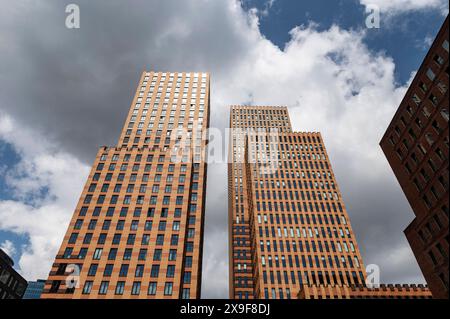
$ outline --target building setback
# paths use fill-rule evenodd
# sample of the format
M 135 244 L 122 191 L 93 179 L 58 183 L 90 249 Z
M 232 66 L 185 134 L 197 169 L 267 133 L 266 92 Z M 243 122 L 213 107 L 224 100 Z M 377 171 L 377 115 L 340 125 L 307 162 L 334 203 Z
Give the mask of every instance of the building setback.
M 300 133 L 292 132 L 287 107 L 231 106 L 230 126 L 234 129 L 259 129 L 260 132 L 231 133 L 230 141 L 229 192 L 230 258 L 230 298 L 262 298 L 269 299 L 295 298 L 303 284 L 363 285 L 365 281 L 366 273 L 342 198 L 320 133 Z M 272 158 L 276 163 L 274 167 L 269 167 L 260 161 L 264 156 Z M 267 132 L 271 129 L 277 128 L 279 133 L 265 135 L 260 131 Z M 265 152 L 270 149 L 272 153 Z
M 204 215 L 207 165 L 205 159 L 206 139 L 199 134 L 209 127 L 209 73 L 200 73 L 143 72 L 117 145 L 100 148 L 45 285 L 42 298 L 200 298 Z M 69 281 L 74 274 L 72 264 L 79 268 L 79 280 Z M 79 287 L 74 287 L 73 282 L 77 282 Z
M 448 91 L 449 83 L 449 20 L 448 15 L 445 21 L 410 86 L 380 143 L 390 165 L 415 215 L 414 219 L 404 231 L 434 298 L 449 298 L 448 278 L 449 274 L 449 163 L 449 95 Z
M 13 260 L 0 248 L 0 299 L 22 299 L 22 298 L 27 287 L 27 281 L 13 268 L 14 264 Z

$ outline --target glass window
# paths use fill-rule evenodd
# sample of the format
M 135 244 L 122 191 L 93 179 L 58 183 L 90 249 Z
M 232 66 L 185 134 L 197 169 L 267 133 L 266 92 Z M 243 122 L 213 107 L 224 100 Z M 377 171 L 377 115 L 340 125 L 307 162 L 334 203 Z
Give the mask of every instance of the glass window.
M 427 72 L 426 73 L 427 77 L 432 81 L 434 81 L 435 77 L 435 73 L 433 72 L 431 68 L 428 68 Z
M 127 264 L 123 264 L 120 269 L 119 276 L 122 277 L 126 277 L 128 273 L 128 271 L 129 265 Z
M 172 295 L 173 283 L 169 282 L 168 282 L 166 283 L 165 284 L 164 291 L 164 295 L 168 296 L 171 295 Z
M 150 282 L 149 285 L 148 291 L 148 295 L 156 295 L 157 285 L 157 283 L 155 282 Z
M 134 295 L 138 295 L 140 293 L 141 283 L 142 282 L 134 282 L 132 288 L 131 294 Z
M 93 283 L 92 281 L 86 281 L 84 286 L 83 289 L 82 293 L 85 294 L 89 294 L 91 292 Z
M 120 281 L 118 282 L 117 283 L 117 284 L 115 292 L 116 295 L 122 295 L 124 291 L 125 282 L 124 281 Z
M 102 295 L 106 294 L 108 289 L 109 283 L 108 281 L 102 281 L 100 285 L 99 292 L 100 295 Z
M 151 276 L 153 278 L 157 278 L 159 275 L 159 265 L 153 265 L 151 269 L 150 277 Z

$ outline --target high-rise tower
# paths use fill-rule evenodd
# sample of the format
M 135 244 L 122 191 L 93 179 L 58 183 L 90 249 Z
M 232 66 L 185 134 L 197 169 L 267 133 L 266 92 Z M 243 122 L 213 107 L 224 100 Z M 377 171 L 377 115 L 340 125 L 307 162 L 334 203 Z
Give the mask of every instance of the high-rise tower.
M 320 133 L 292 133 L 287 107 L 232 106 L 230 117 L 231 128 L 228 177 L 229 183 L 230 298 L 295 298 L 303 285 L 332 285 L 349 286 L 364 285 L 366 274 L 355 237 Z
M 207 140 L 204 133 L 209 126 L 209 73 L 183 73 L 143 72 L 134 98 L 117 146 L 100 148 L 46 283 L 42 298 L 199 298 L 201 285 L 202 251 L 207 166 L 205 161 Z
M 416 217 L 404 231 L 434 298 L 449 298 L 449 124 L 449 20 L 448 15 L 446 19 L 395 114 L 380 143 L 382 149 Z

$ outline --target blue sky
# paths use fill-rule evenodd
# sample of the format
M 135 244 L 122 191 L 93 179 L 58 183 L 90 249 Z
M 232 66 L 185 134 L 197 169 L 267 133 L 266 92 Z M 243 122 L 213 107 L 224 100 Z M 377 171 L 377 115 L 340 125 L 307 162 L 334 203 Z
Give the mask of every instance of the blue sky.
M 7 172 L 14 168 L 15 164 L 19 162 L 20 158 L 19 154 L 15 151 L 13 147 L 10 143 L 6 143 L 0 139 L 0 200 L 6 200 L 11 199 L 13 194 L 11 190 L 6 183 L 5 176 Z M 28 239 L 27 235 L 21 235 L 8 231 L 4 231 L 0 229 L 0 244 L 8 240 L 12 242 L 17 250 L 23 245 L 27 243 Z M 20 254 L 16 253 L 11 256 L 17 266 Z
M 160 0 L 135 0 L 132 5 L 121 1 L 103 0 L 79 0 L 82 24 L 80 30 L 67 30 L 64 25 L 64 4 L 59 0 L 50 0 L 27 7 L 19 1 L 0 0 L 0 150 L 0 246 L 9 239 L 17 251 L 12 257 L 27 277 L 34 279 L 46 276 L 85 181 L 85 177 L 100 145 L 115 145 L 137 80 L 142 69 L 161 71 L 210 71 L 212 76 L 212 98 L 211 125 L 223 130 L 227 126 L 228 106 L 249 100 L 253 103 L 288 106 L 294 128 L 322 132 L 365 261 L 383 266 L 382 278 L 389 282 L 424 282 L 402 231 L 414 216 L 377 143 L 406 89 L 405 84 L 420 64 L 444 19 L 442 8 L 445 0 L 371 0 L 383 5 L 380 29 L 365 29 L 365 6 L 370 0 L 320 0 L 308 1 L 284 0 L 243 0 L 242 8 L 236 8 L 231 0 L 198 1 Z M 227 277 L 227 213 L 223 200 L 226 196 L 226 167 L 212 165 L 208 173 L 207 212 L 205 234 L 204 287 L 208 297 L 227 297 Z M 351 60 L 348 64 L 326 60 L 328 52 L 342 54 Z M 347 94 L 347 82 L 366 88 L 354 96 Z M 295 33 L 304 41 L 300 45 L 288 32 L 297 26 L 304 26 L 305 30 Z M 259 28 L 253 28 L 251 10 L 258 9 Z M 366 63 L 371 67 L 381 68 L 383 72 L 366 75 Z M 28 205 L 30 192 L 43 200 L 37 204 Z M 11 176 L 15 189 L 6 184 L 5 173 Z M 313 47 L 319 52 L 306 51 L 301 45 Z M 346 39 L 367 46 L 352 46 Z M 396 67 L 391 76 L 391 57 Z M 362 37 L 348 30 L 365 33 Z M 380 202 L 373 193 L 386 199 Z M 284 51 L 286 42 L 293 47 Z M 24 83 L 34 83 L 24 90 Z M 384 97 L 374 101 L 373 96 Z M 349 135 L 348 130 L 359 133 Z M 326 94 L 320 94 L 326 86 Z M 336 24 L 337 30 L 329 29 Z
M 387 13 L 381 12 L 381 20 L 380 29 L 365 29 L 365 8 L 356 0 L 339 0 L 335 1 L 325 0 L 306 1 L 276 0 L 268 10 L 268 15 L 260 15 L 260 29 L 264 36 L 282 49 L 286 42 L 290 41 L 289 31 L 296 26 L 307 25 L 311 22 L 318 23 L 318 30 L 324 30 L 335 24 L 345 29 L 366 30 L 367 34 L 365 41 L 370 49 L 379 52 L 384 52 L 395 60 L 396 68 L 396 80 L 403 85 L 410 77 L 411 72 L 417 70 L 429 48 L 430 43 L 427 43 L 427 39 L 434 38 L 442 24 L 443 20 L 442 14 L 437 10 L 425 10 L 408 12 L 390 21 L 385 20 Z M 263 12 L 269 3 L 265 0 L 246 0 L 242 3 L 246 9 L 256 8 Z

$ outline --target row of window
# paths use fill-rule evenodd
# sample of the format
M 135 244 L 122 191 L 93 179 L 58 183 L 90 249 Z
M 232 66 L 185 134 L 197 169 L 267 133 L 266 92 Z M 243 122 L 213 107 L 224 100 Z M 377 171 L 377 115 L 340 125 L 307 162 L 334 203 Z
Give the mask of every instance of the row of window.
M 66 247 L 62 256 L 63 259 L 85 259 L 89 248 L 84 247 L 80 248 L 79 253 L 74 255 L 74 247 Z M 163 246 L 165 242 L 164 239 L 164 234 L 158 234 L 154 245 L 159 246 Z M 194 243 L 188 240 L 185 244 L 185 252 L 190 253 L 194 251 Z M 114 234 L 112 242 L 112 245 L 119 245 L 121 238 L 121 234 Z M 178 246 L 178 235 L 172 235 L 170 241 L 170 246 Z M 108 258 L 113 258 L 110 260 L 115 260 L 117 252 L 117 248 L 111 248 L 109 255 L 108 253 Z M 134 241 L 135 237 L 131 235 L 127 240 L 127 245 L 134 245 Z M 148 245 L 149 241 L 147 242 L 143 242 L 142 245 Z
M 323 146 L 319 137 L 314 135 L 310 136 L 307 136 L 295 134 L 284 135 L 261 134 L 260 129 L 256 132 L 253 130 L 233 130 L 232 135 L 233 145 L 236 145 L 236 141 L 244 141 L 248 138 L 253 142 L 259 142 L 259 144 L 265 147 L 272 145 L 280 145 L 281 149 L 292 150 L 318 150 L 323 151 Z
M 125 281 L 118 281 L 114 290 L 114 295 L 123 295 L 125 290 Z M 98 293 L 99 295 L 103 295 L 107 294 L 109 290 L 110 282 L 108 281 L 102 281 L 99 288 Z M 131 289 L 131 295 L 141 295 L 141 282 L 137 281 L 133 283 Z M 164 290 L 163 292 L 164 296 L 172 296 L 173 292 L 173 282 L 166 282 L 164 285 Z M 147 295 L 151 296 L 155 296 L 157 293 L 157 282 L 150 282 L 147 291 Z M 91 294 L 93 287 L 93 281 L 86 281 L 83 287 L 82 294 Z M 190 289 L 185 287 L 182 291 L 182 299 L 189 299 L 190 295 Z
M 106 217 L 110 217 L 115 216 L 118 210 L 120 217 L 127 217 L 129 212 L 129 207 L 124 206 L 120 208 L 113 206 L 109 206 L 111 207 L 107 207 L 105 212 L 104 213 Z M 172 214 L 168 207 L 164 207 L 159 210 L 160 218 L 165 218 Z M 92 216 L 94 217 L 98 216 L 103 215 L 102 210 L 105 210 L 104 207 L 97 206 L 92 209 Z M 79 212 L 79 216 L 82 217 L 88 215 L 89 210 L 89 206 L 82 206 Z M 146 217 L 154 217 L 157 210 L 153 207 L 149 207 L 146 212 Z M 182 209 L 178 207 L 173 209 L 173 217 L 177 218 L 181 217 L 182 213 Z M 135 207 L 133 211 L 133 217 L 140 217 L 142 213 L 142 207 Z M 192 207 L 192 213 L 195 212 L 196 207 Z
M 113 180 L 114 176 L 117 182 L 122 182 L 126 179 L 126 174 L 124 173 L 118 173 L 115 177 L 114 174 L 112 173 L 106 173 L 103 180 L 108 182 Z M 136 182 L 138 177 L 137 173 L 132 173 L 130 174 L 129 175 L 129 181 L 132 182 Z M 92 181 L 96 182 L 100 180 L 101 175 L 102 174 L 98 172 L 93 174 Z M 148 174 L 142 174 L 141 182 L 148 182 L 149 180 L 150 175 Z M 183 173 L 182 177 L 179 177 L 178 180 L 185 181 L 186 174 L 185 176 Z M 193 173 L 193 178 L 198 179 L 199 174 L 197 173 Z M 155 181 L 161 182 L 161 174 L 159 174 L 159 176 L 154 178 L 159 179 Z M 151 166 L 150 166 L 144 170 L 148 172 L 152 171 Z M 173 179 L 173 175 L 169 173 L 170 177 L 167 178 L 174 180 Z M 200 163 L 196 163 L 193 165 L 197 165 Z M 170 173 L 170 168 L 169 171 Z
M 327 202 L 324 204 L 323 202 L 317 203 L 318 202 L 310 203 L 297 201 L 297 202 L 269 202 L 264 202 L 258 201 L 256 204 L 256 212 L 273 212 L 271 211 L 279 212 L 277 211 L 285 212 L 283 211 L 290 212 L 324 212 L 339 212 L 344 212 L 341 205 L 338 201 L 337 206 L 333 201 L 331 204 Z
M 284 181 L 271 181 L 271 185 L 272 191 L 270 189 L 262 190 L 255 190 L 255 197 L 258 201 L 259 199 L 276 200 L 309 200 L 307 201 L 314 200 L 312 201 L 319 200 L 339 200 L 339 195 L 336 191 L 332 192 L 308 191 L 300 191 L 300 197 L 298 191 L 286 190 L 281 191 L 281 190 L 276 191 L 275 189 L 284 188 L 291 188 L 290 182 L 288 179 L 287 183 Z M 310 181 L 309 183 L 305 181 L 303 185 L 306 188 L 315 188 L 330 189 L 328 182 L 324 183 L 320 182 L 320 183 Z M 295 181 L 293 181 L 294 189 L 296 185 Z M 334 185 L 333 181 L 331 184 Z
M 121 197 L 124 199 L 122 201 L 124 205 L 130 205 L 132 202 L 138 205 L 145 205 L 145 195 L 126 195 L 122 196 L 116 195 L 111 195 L 109 202 L 107 200 L 107 195 L 99 195 L 96 200 L 96 204 L 101 204 L 108 203 L 112 205 L 117 204 Z M 90 204 L 93 200 L 93 194 L 87 194 L 83 200 L 83 204 Z M 158 202 L 158 196 L 152 195 L 149 199 L 148 204 L 152 205 L 156 205 Z M 171 201 L 171 196 L 162 196 L 162 205 L 170 205 Z M 183 205 L 183 196 L 176 196 L 174 201 L 175 205 Z M 197 208 L 197 204 L 191 203 L 189 210 L 193 213 Z M 133 196 L 135 198 L 132 200 Z
M 134 158 L 134 160 L 135 164 L 139 164 L 142 160 L 144 155 L 140 154 L 136 154 Z M 120 158 L 120 154 L 114 153 L 111 157 L 111 161 L 113 162 L 117 162 Z M 129 162 L 131 159 L 132 154 L 126 153 L 128 154 L 124 154 L 122 161 L 125 162 Z M 149 154 L 146 158 L 146 162 L 152 162 L 155 160 L 155 156 L 153 154 Z M 166 161 L 166 156 L 162 155 L 159 155 L 156 162 L 163 163 Z M 100 158 L 100 161 L 106 161 L 108 158 L 108 154 L 102 154 Z M 187 165 L 183 164 L 181 165 L 180 166 L 180 170 L 183 172 L 187 171 Z M 168 167 L 169 172 L 175 170 L 175 164 L 169 164 Z M 162 169 L 163 165 L 164 164 L 158 164 L 157 169 Z M 160 134 L 161 131 L 157 131 L 157 135 Z M 194 166 L 194 168 L 198 168 L 198 166 Z
M 178 246 L 179 242 L 179 234 L 157 234 L 156 237 L 155 242 L 151 244 L 158 246 L 162 246 L 166 243 L 168 243 L 172 246 Z M 111 245 L 120 245 L 122 238 L 122 233 L 116 233 L 112 236 Z M 136 234 L 129 234 L 124 242 L 124 243 L 131 246 L 135 245 L 136 239 Z M 80 242 L 83 245 L 88 245 L 91 243 L 93 235 L 92 233 L 86 233 L 83 238 Z M 146 246 L 150 244 L 151 234 L 143 234 L 140 243 L 141 246 Z M 66 247 L 66 248 L 62 257 L 65 258 L 74 258 L 73 253 L 73 247 Z M 105 245 L 107 234 L 100 234 L 96 244 L 101 245 Z M 74 245 L 77 241 L 78 237 L 78 233 L 72 233 L 69 239 L 69 245 Z M 82 259 L 85 257 L 88 249 L 84 247 L 80 249 L 79 255 L 75 258 Z M 193 252 L 193 242 L 186 242 L 186 252 Z M 193 238 L 195 234 L 195 230 L 193 228 L 191 232 L 192 233 L 188 234 L 189 238 Z M 166 242 L 165 237 L 170 237 L 170 241 Z
M 145 269 L 145 265 L 141 264 L 137 264 L 135 268 L 134 274 L 134 278 L 140 278 L 144 276 Z M 160 275 L 160 264 L 156 264 L 151 266 L 149 274 L 151 278 L 158 278 Z M 129 277 L 129 264 L 122 264 L 119 269 L 118 276 L 121 277 Z M 112 276 L 114 268 L 114 264 L 106 264 L 104 270 L 102 274 L 103 278 Z M 175 278 L 176 267 L 175 265 L 167 265 L 165 277 L 168 278 Z M 97 274 L 98 264 L 90 264 L 87 274 L 88 277 L 95 277 Z M 191 284 L 191 271 L 184 271 L 183 275 L 182 284 Z M 189 268 L 193 265 L 189 265 L 189 266 L 185 268 Z
M 299 285 L 311 283 L 315 285 L 324 285 L 329 284 L 333 282 L 338 284 L 338 276 L 341 284 L 348 283 L 352 283 L 353 278 L 353 284 L 357 285 L 365 282 L 364 276 L 362 272 L 359 272 L 359 277 L 356 271 L 349 272 L 347 271 L 343 272 L 339 270 L 337 275 L 335 271 L 330 272 L 326 271 L 325 272 L 319 271 L 317 273 L 317 277 L 315 271 L 311 271 L 308 275 L 308 271 L 290 271 L 290 277 L 288 271 L 283 271 L 283 276 L 280 271 L 276 271 L 276 278 L 273 271 L 269 271 L 269 276 L 266 271 L 263 271 L 263 281 L 265 285 L 269 284 L 274 285 L 288 285 L 292 282 L 292 285 L 296 285 L 298 281 Z
M 323 225 L 321 224 L 330 225 L 335 225 L 335 223 L 338 225 L 347 225 L 346 217 L 344 215 L 328 214 L 330 215 L 324 214 L 274 214 L 258 214 L 257 217 L 258 224 L 265 223 L 275 224 L 280 225 L 280 224 L 287 225 L 287 224 L 292 225 L 307 225 L 316 224 Z
M 106 260 L 110 261 L 114 261 L 120 259 L 126 261 L 132 258 L 133 251 L 137 250 L 136 246 L 135 248 L 126 248 L 122 251 L 119 252 L 118 248 L 110 248 L 106 256 Z M 175 261 L 177 258 L 177 249 L 169 248 L 168 251 L 163 254 L 163 249 L 159 248 L 155 248 L 152 255 L 152 261 L 162 261 L 162 257 L 167 253 L 167 261 Z M 148 256 L 148 248 L 139 248 L 137 260 L 140 261 L 146 261 Z M 102 259 L 104 248 L 96 247 L 93 253 L 92 260 L 96 261 Z M 192 265 L 192 256 L 185 256 L 184 263 L 186 268 L 190 268 Z M 66 264 L 61 263 L 58 268 L 57 275 L 63 275 L 66 270 Z M 85 249 L 82 253 L 81 249 L 77 257 L 79 259 L 86 256 Z

